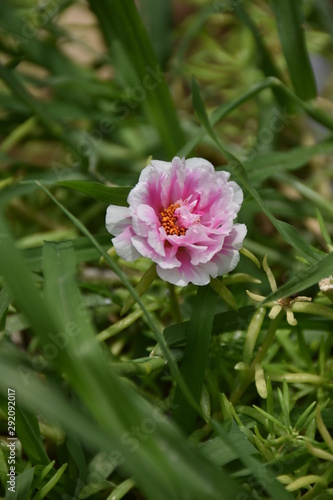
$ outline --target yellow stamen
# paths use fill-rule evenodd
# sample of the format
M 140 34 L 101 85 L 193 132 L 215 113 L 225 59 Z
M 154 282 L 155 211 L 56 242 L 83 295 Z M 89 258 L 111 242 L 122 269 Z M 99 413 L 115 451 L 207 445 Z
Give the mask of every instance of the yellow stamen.
M 177 219 L 174 215 L 175 210 L 181 206 L 178 204 L 170 204 L 168 208 L 165 209 L 161 212 L 160 213 L 162 225 L 166 231 L 167 235 L 176 235 L 178 236 L 185 235 L 186 231 L 186 229 L 182 227 L 177 226 L 176 223 Z

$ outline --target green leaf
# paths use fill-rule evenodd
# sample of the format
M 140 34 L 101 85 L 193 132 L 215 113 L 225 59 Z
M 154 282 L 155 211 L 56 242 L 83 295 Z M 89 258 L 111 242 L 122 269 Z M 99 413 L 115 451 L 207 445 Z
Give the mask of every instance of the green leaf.
M 0 330 L 4 329 L 4 325 L 6 320 L 6 313 L 10 304 L 12 300 L 12 296 L 9 289 L 8 290 L 8 286 L 4 283 L 3 287 L 0 293 Z
M 16 427 L 18 438 L 19 438 L 24 450 L 32 464 L 48 464 L 49 460 L 45 452 L 44 447 L 40 433 L 38 421 L 36 416 L 24 410 L 18 406 L 16 406 Z
M 238 458 L 238 454 L 235 450 L 231 448 L 218 436 L 203 443 L 202 444 L 201 449 L 207 457 L 214 461 L 215 464 L 221 467 L 225 465 Z M 233 422 L 233 424 L 229 433 L 228 432 L 228 436 L 235 446 L 240 447 L 244 447 L 250 455 L 254 455 L 259 453 L 257 449 L 247 440 L 245 436 Z
M 77 263 L 94 261 L 96 262 L 100 256 L 100 252 L 92 245 L 90 240 L 86 237 L 77 237 L 72 241 L 75 250 L 76 260 Z M 31 271 L 37 272 L 42 270 L 42 256 L 43 246 L 37 246 L 39 247 L 24 249 L 23 254 L 27 265 Z M 105 251 L 110 247 L 110 234 L 102 234 L 95 237 L 97 241 Z
M 239 97 L 227 103 L 225 103 L 214 110 L 211 115 L 209 121 L 214 125 L 227 116 L 241 105 L 249 100 L 254 97 L 264 89 L 271 88 L 272 84 L 271 79 L 266 79 L 261 83 L 255 85 L 248 91 Z M 177 156 L 181 157 L 184 156 L 188 156 L 189 154 L 196 146 L 204 136 L 206 132 L 205 126 L 202 126 L 200 131 L 192 138 L 177 152 Z
M 68 464 L 64 463 L 59 469 L 52 477 L 40 490 L 33 498 L 33 500 L 43 500 L 49 492 L 53 489 L 60 479 L 66 469 Z
M 219 422 L 212 420 L 209 421 L 217 434 L 228 447 L 233 451 L 238 454 L 240 459 L 244 464 L 259 481 L 267 492 L 269 493 L 272 500 L 292 500 L 293 498 L 291 494 L 287 492 L 280 482 L 272 475 L 266 467 L 255 459 L 252 455 L 252 453 L 245 444 L 246 438 L 244 434 L 244 444 L 233 439 L 228 435 Z M 242 433 L 239 429 L 238 433 Z
M 238 310 L 238 308 L 236 300 L 234 296 L 226 286 L 223 281 L 221 281 L 217 278 L 212 278 L 210 282 L 210 286 L 232 309 L 237 310 Z
M 30 498 L 29 494 L 34 474 L 34 468 L 30 468 L 15 476 L 15 491 L 13 492 L 8 490 L 8 482 L 7 485 L 5 500 L 19 500 L 23 499 Z
M 326 199 L 318 193 L 299 181 L 299 180 L 290 174 L 286 173 L 280 173 L 273 176 L 278 180 L 284 182 L 289 185 L 295 188 L 303 197 L 311 202 L 315 206 L 319 208 L 328 216 L 331 221 L 333 221 L 333 207 L 331 201 Z
M 197 293 L 193 307 L 193 312 L 189 324 L 186 342 L 184 357 L 181 367 L 181 372 L 186 382 L 196 401 L 200 401 L 206 369 L 212 328 L 217 300 L 217 295 L 208 285 L 204 287 L 198 287 Z M 174 419 L 181 427 L 185 432 L 190 433 L 193 429 L 197 414 L 195 409 L 190 405 L 179 387 L 178 386 L 175 396 L 174 403 L 177 407 L 174 413 Z
M 333 131 L 333 122 L 332 118 L 328 113 L 308 102 L 304 102 L 279 80 L 274 77 L 269 77 L 255 85 L 248 91 L 239 97 L 231 101 L 220 106 L 214 110 L 210 117 L 210 123 L 214 125 L 227 116 L 241 105 L 257 95 L 262 91 L 268 88 L 274 89 L 277 88 L 281 90 L 285 95 L 297 104 L 311 117 L 329 129 Z M 206 125 L 189 141 L 179 150 L 177 154 L 179 157 L 186 156 L 193 150 L 203 137 L 207 131 Z M 283 115 L 278 115 L 281 119 L 283 126 Z M 254 159 L 254 167 L 256 166 L 256 162 Z
M 10 70 L 0 63 L 0 77 L 6 84 L 19 100 L 23 102 L 45 126 L 54 136 L 59 137 L 62 133 L 62 128 L 53 118 L 50 114 L 46 112 L 44 108 L 26 89 L 21 82 L 18 77 L 14 72 Z
M 322 235 L 325 242 L 329 251 L 331 252 L 333 251 L 333 247 L 332 240 L 329 234 L 323 217 L 321 213 L 317 207 L 316 210 L 316 214 Z
M 1 483 L 4 489 L 6 489 L 6 485 L 8 476 L 7 477 L 8 470 L 7 465 L 8 467 L 7 461 L 5 458 L 5 457 L 1 448 L 0 449 L 0 477 Z
M 278 389 L 277 387 L 277 393 L 282 412 L 283 417 L 286 427 L 287 425 L 290 429 L 291 428 L 289 404 L 289 399 L 286 395 L 285 386 L 284 389 L 283 394 L 279 387 Z M 286 383 L 285 379 L 284 378 L 284 387 Z
M 304 33 L 304 25 L 303 4 L 302 0 L 270 0 L 276 17 L 278 31 L 283 51 L 288 67 L 291 80 L 296 93 L 301 99 L 306 100 L 312 99 L 316 97 L 317 93 L 315 80 L 306 45 Z
M 298 431 L 300 431 L 304 428 L 306 428 L 305 424 L 306 424 L 309 418 L 311 420 L 315 418 L 316 410 L 316 406 L 317 402 L 313 401 L 303 412 L 298 418 L 294 426 L 294 428 Z
M 234 11 L 237 17 L 242 23 L 249 28 L 255 41 L 259 58 L 259 65 L 266 77 L 273 76 L 283 81 L 283 78 L 278 67 L 276 65 L 269 50 L 266 45 L 262 36 L 256 25 L 245 9 L 243 3 L 239 1 L 234 7 Z M 280 104 L 281 108 L 288 106 L 289 100 L 287 96 L 278 88 L 273 88 L 272 90 L 278 103 Z
M 328 154 L 333 152 L 333 141 L 324 141 L 312 146 L 302 146 L 296 147 L 289 151 L 276 151 L 265 154 L 256 155 L 254 159 L 244 161 L 244 166 L 248 170 L 250 181 L 256 184 L 261 182 L 277 173 L 285 171 L 297 170 L 305 165 L 317 154 Z M 281 115 L 281 120 L 283 119 L 283 115 Z
M 121 50 L 121 65 L 115 65 L 120 72 L 126 66 L 128 67 L 127 82 L 132 88 L 140 87 L 141 94 L 145 97 L 139 101 L 150 120 L 154 124 L 160 135 L 165 150 L 169 156 L 173 156 L 183 144 L 184 139 L 166 81 L 159 68 L 157 59 L 146 29 L 143 24 L 133 0 L 101 0 L 97 2 L 89 0 L 90 8 L 95 12 L 108 47 L 116 53 Z
M 46 466 L 44 468 L 42 465 L 38 465 L 34 467 L 35 471 L 32 485 L 34 489 L 41 484 L 44 479 L 49 473 L 51 471 L 55 464 L 55 459 Z
M 288 297 L 294 294 L 297 294 L 303 290 L 317 283 L 322 279 L 331 275 L 332 274 L 333 260 L 333 253 L 326 256 L 322 259 L 309 267 L 291 279 L 275 292 L 268 296 L 264 302 L 265 303 L 277 300 L 284 297 Z
M 163 70 L 166 66 L 172 50 L 172 30 L 173 26 L 172 19 L 172 0 L 160 0 L 158 3 L 154 0 L 144 0 L 140 2 L 139 8 L 142 13 L 142 18 L 147 22 L 149 31 L 150 38 L 160 65 Z
M 124 481 L 118 485 L 117 486 L 107 498 L 106 500 L 121 500 L 135 485 L 134 481 L 130 478 Z
M 122 187 L 109 187 L 102 184 L 96 182 L 80 181 L 62 181 L 57 183 L 58 185 L 79 191 L 96 200 L 104 203 L 117 205 L 120 206 L 128 206 L 127 199 L 128 195 L 133 187 L 128 186 Z

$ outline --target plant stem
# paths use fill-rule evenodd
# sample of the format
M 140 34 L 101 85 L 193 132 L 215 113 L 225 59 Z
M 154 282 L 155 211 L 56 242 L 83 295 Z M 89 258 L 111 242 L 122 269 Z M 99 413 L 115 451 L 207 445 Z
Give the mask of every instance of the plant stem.
M 171 312 L 175 323 L 180 323 L 182 320 L 179 304 L 177 296 L 175 290 L 175 285 L 168 283 L 168 287 L 170 294 L 170 300 Z
M 234 405 L 237 403 L 253 380 L 255 372 L 255 367 L 257 364 L 261 364 L 267 353 L 269 348 L 274 340 L 275 334 L 277 330 L 281 320 L 285 312 L 282 309 L 279 314 L 272 320 L 268 329 L 267 334 L 250 367 L 245 373 L 241 373 L 240 378 L 233 392 L 230 397 L 230 402 Z

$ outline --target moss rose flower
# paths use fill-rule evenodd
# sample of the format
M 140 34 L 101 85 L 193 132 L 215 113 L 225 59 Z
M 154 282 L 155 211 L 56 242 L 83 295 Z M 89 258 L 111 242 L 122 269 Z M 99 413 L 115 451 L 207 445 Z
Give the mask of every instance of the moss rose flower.
M 115 249 L 120 257 L 130 262 L 142 256 L 146 257 L 155 262 L 158 275 L 164 280 L 183 287 L 190 282 L 197 285 L 207 285 L 211 278 L 227 274 L 235 268 L 239 260 L 239 252 L 246 234 L 246 225 L 234 222 L 243 200 L 242 189 L 234 182 L 229 180 L 230 173 L 223 171 L 216 172 L 212 164 L 203 158 L 182 159 L 175 157 L 171 163 L 154 160 L 142 171 L 138 183 L 131 191 L 128 197 L 128 207 L 109 205 L 106 215 L 106 226 L 108 231 L 115 236 L 112 240 Z

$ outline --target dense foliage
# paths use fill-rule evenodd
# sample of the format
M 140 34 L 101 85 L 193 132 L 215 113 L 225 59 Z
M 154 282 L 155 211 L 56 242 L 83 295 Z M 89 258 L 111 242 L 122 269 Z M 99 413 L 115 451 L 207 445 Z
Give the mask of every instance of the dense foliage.
M 332 82 L 333 6 L 329 0 L 213 0 L 139 0 L 1 0 L 0 5 L 0 276 L 0 496 L 7 499 L 176 499 L 330 499 L 333 494 L 333 419 L 332 392 L 333 251 L 332 158 L 333 149 Z M 237 221 L 248 228 L 238 268 L 222 278 L 213 278 L 209 285 L 177 287 L 160 279 L 149 258 L 128 262 L 117 256 L 104 223 L 107 205 L 127 206 L 127 196 L 151 158 L 170 162 L 173 157 L 204 157 L 219 171 L 228 171 L 245 193 Z

